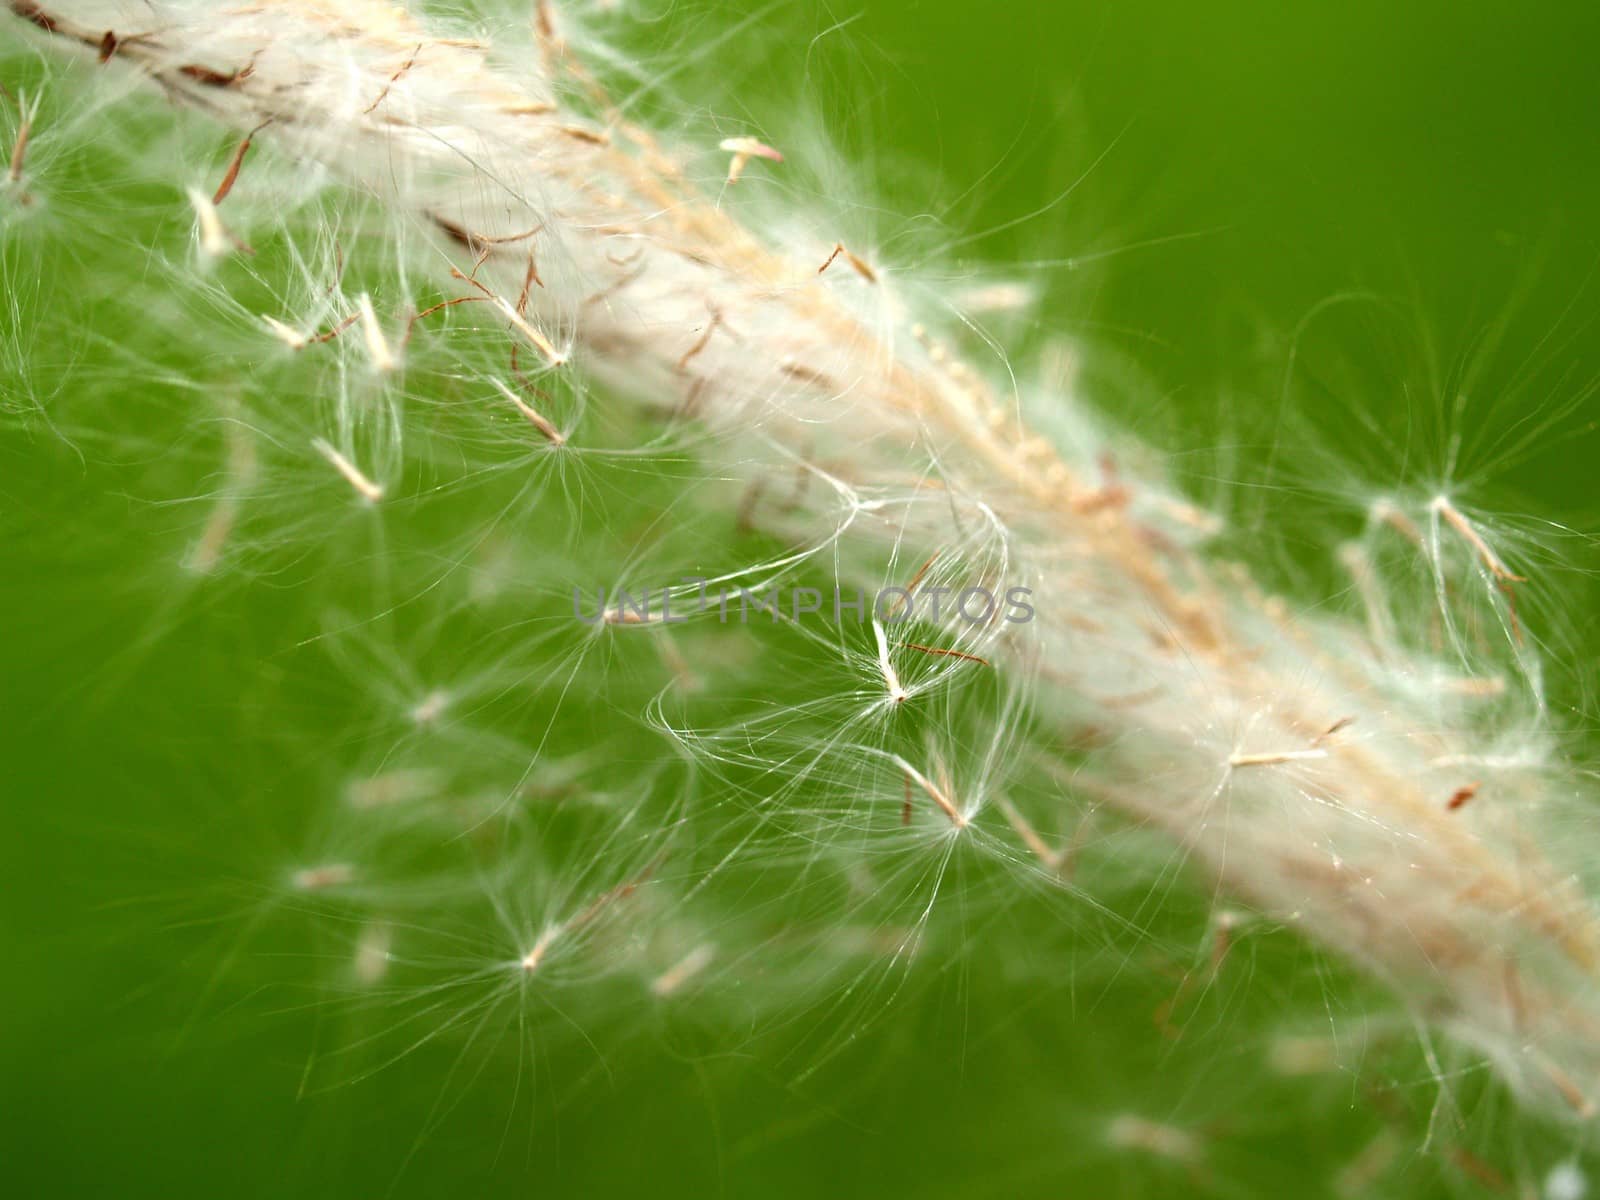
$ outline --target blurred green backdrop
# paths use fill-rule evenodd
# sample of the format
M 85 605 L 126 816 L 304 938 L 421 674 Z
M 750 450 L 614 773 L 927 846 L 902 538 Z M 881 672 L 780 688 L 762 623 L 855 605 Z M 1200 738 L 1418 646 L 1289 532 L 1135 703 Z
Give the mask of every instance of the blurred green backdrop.
M 778 76 L 747 108 L 777 130 L 788 90 L 802 90 L 853 148 L 889 210 L 941 213 L 960 254 L 996 262 L 1077 259 L 1077 265 L 1028 273 L 1049 289 L 1048 319 L 1135 365 L 1139 382 L 1111 401 L 1140 432 L 1173 451 L 1197 488 L 1288 473 L 1311 429 L 1352 464 L 1351 486 L 1435 470 L 1453 433 L 1482 416 L 1498 431 L 1529 415 L 1544 431 L 1528 454 L 1498 436 L 1477 444 L 1469 468 L 1531 511 L 1587 532 L 1595 526 L 1592 380 L 1600 376 L 1595 221 L 1600 209 L 1600 11 L 1593 5 L 1116 3 L 890 0 L 812 7 L 807 1 L 761 49 Z M 259 812 L 294 770 L 271 760 L 258 711 L 240 709 L 227 666 L 272 619 L 185 620 L 126 677 L 108 677 L 146 600 L 116 578 L 117 521 L 150 522 L 152 510 L 130 499 L 79 494 L 106 481 L 39 439 L 0 433 L 0 501 L 4 506 L 0 770 L 4 818 L 3 1184 L 12 1196 L 889 1195 L 1181 1194 L 1195 1183 L 1085 1165 L 1094 1186 L 1075 1194 L 1076 1164 L 1053 1161 L 1036 1091 L 1022 1120 L 1012 1082 L 1025 1072 L 1059 1078 L 1066 1110 L 1086 1065 L 1021 1063 L 1033 1023 L 1067 1020 L 1068 992 L 1037 998 L 950 980 L 909 996 L 893 1032 L 801 1087 L 803 1065 L 723 1052 L 705 1060 L 682 1031 L 655 1031 L 623 1062 L 601 1049 L 540 1064 L 535 1076 L 551 1107 L 579 1095 L 552 1140 L 496 1092 L 512 1074 L 440 1088 L 454 1054 L 420 1054 L 332 1093 L 300 1094 L 307 1061 L 331 1032 L 314 1003 L 236 994 L 214 922 L 238 916 L 229 882 L 238 843 L 269 835 L 218 802 L 247 753 Z M 1308 412 L 1295 331 L 1332 296 L 1376 294 L 1321 339 L 1329 375 L 1370 385 L 1359 406 L 1382 436 L 1349 414 Z M 749 9 L 675 6 L 661 28 L 718 28 Z M 65 548 L 48 535 L 89 507 L 111 524 Z M 1440 418 L 1470 384 L 1469 419 Z M 1255 1166 L 1295 1186 L 1295 1162 Z M 1580 680 L 1596 647 L 1590 634 L 1570 672 Z M 1591 601 L 1575 584 L 1574 625 Z M 434 1129 L 440 1095 L 455 1118 Z

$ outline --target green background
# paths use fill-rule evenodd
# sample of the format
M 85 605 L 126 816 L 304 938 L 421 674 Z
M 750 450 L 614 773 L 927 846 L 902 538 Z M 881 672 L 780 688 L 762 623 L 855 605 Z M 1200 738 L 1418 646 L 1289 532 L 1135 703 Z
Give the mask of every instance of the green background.
M 38 434 L 8 429 L 0 438 L 3 648 L 0 801 L 4 811 L 0 1189 L 25 1196 L 418 1195 L 1163 1195 L 1301 1189 L 1355 1106 L 1337 1083 L 1303 1112 L 1328 1112 L 1328 1129 L 1269 1129 L 1213 1178 L 1083 1156 L 1068 1131 L 1107 1094 L 1137 1095 L 1139 1071 L 1184 1072 L 1250 1110 L 1270 1094 L 1226 1068 L 1226 1044 L 1127 1064 L 1095 1052 L 1094 1022 L 1119 1019 L 1078 1003 L 1069 978 L 1041 990 L 982 955 L 906 991 L 903 1015 L 864 1027 L 861 1042 L 808 1076 L 805 1049 L 731 1048 L 702 1029 L 652 1026 L 610 1046 L 536 1049 L 528 1072 L 507 1065 L 516 1041 L 473 1057 L 443 1045 L 329 1090 L 302 1089 L 318 1047 L 351 1036 L 314 996 L 238 983 L 236 924 L 252 907 L 239 861 L 271 853 L 279 794 L 304 782 L 263 731 L 272 715 L 233 689 L 232 659 L 277 650 L 274 600 L 256 594 L 240 614 L 201 610 L 129 656 L 149 596 L 126 580 L 126 551 L 160 516 Z M 1102 404 L 1165 449 L 1195 490 L 1228 506 L 1247 535 L 1275 539 L 1288 575 L 1315 575 L 1324 521 L 1347 520 L 1370 488 L 1438 486 L 1456 433 L 1473 494 L 1587 532 L 1595 521 L 1592 383 L 1600 370 L 1594 214 L 1600 213 L 1600 17 L 1592 5 L 863 2 L 857 7 L 773 12 L 748 32 L 758 52 L 723 48 L 701 67 L 726 83 L 726 107 L 777 133 L 796 93 L 817 110 L 890 212 L 943 215 L 926 246 L 992 262 L 1078 259 L 1028 276 L 1049 290 L 1044 322 L 1095 344 Z M 1581 701 L 1594 650 L 1583 579 L 1563 577 L 1549 608 L 1578 633 L 1557 669 L 1559 693 Z M 749 10 L 682 6 L 630 35 L 642 47 L 723 27 Z M 1284 526 L 1278 497 L 1304 499 L 1307 527 Z M 304 945 L 249 942 L 250 956 L 305 956 Z M 255 795 L 231 796 L 242 763 Z M 1264 987 L 1267 1008 L 1291 988 Z

